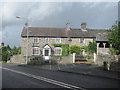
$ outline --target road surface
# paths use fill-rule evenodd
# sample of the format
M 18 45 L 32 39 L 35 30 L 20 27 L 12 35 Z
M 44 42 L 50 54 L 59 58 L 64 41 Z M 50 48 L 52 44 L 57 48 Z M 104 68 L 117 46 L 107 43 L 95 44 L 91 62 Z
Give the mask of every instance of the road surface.
M 3 64 L 2 67 L 2 88 L 61 88 L 78 89 L 82 89 L 97 88 L 119 88 L 119 82 L 118 80 L 105 78 L 89 76 L 85 75 L 81 75 L 69 73 L 56 71 L 41 69 L 40 68 L 36 69 L 35 68 L 19 66 L 15 65 Z

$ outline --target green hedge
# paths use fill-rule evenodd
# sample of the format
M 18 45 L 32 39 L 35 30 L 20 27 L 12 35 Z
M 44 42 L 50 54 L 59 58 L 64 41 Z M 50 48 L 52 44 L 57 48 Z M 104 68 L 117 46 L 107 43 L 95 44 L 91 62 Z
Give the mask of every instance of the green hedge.
M 73 45 L 69 47 L 70 54 L 71 53 L 73 53 L 80 54 L 81 50 L 81 47 L 77 45 Z

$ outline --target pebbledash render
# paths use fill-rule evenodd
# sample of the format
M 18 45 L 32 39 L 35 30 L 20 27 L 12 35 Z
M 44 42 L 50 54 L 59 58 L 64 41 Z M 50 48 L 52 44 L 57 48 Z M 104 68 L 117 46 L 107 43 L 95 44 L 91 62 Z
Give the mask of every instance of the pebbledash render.
M 28 56 L 38 56 L 42 55 L 45 59 L 46 60 L 48 60 L 51 56 L 56 55 L 56 56 L 58 55 L 62 55 L 62 47 L 55 47 L 51 44 L 57 43 L 60 44 L 58 43 L 65 44 L 69 44 L 69 46 L 74 45 L 85 46 L 89 44 L 89 42 L 93 42 L 96 41 L 96 36 L 99 34 L 106 34 L 107 30 L 99 29 L 90 29 L 86 28 L 86 23 L 82 23 L 81 26 L 81 30 L 79 27 L 78 29 L 74 28 L 70 28 L 70 23 L 68 22 L 67 21 L 66 28 L 55 28 L 39 27 L 28 27 L 29 36 L 28 41 Z M 22 39 L 22 55 L 25 56 L 26 56 L 26 45 L 27 35 L 27 31 L 26 27 L 24 27 L 21 35 Z

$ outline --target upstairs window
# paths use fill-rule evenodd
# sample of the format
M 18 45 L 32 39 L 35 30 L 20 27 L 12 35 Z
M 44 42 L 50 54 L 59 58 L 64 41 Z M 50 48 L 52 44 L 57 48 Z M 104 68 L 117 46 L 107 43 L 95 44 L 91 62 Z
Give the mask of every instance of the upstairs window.
M 62 55 L 62 48 L 60 47 L 55 47 L 54 51 L 54 55 L 58 56 L 56 55 Z
M 55 43 L 61 43 L 61 38 L 56 38 L 55 41 Z
M 39 47 L 33 47 L 33 55 L 39 55 Z
M 49 42 L 49 38 L 47 36 L 45 39 L 45 43 L 48 43 Z
M 80 38 L 80 43 L 83 43 L 84 42 L 84 38 Z
M 34 37 L 33 39 L 33 43 L 39 43 L 39 38 L 38 37 Z

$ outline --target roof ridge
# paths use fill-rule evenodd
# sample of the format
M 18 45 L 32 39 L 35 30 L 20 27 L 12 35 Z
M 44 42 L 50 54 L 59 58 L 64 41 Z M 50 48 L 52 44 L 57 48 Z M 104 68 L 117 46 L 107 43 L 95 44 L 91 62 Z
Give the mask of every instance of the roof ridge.
M 59 29 L 64 29 L 66 28 L 62 28 L 52 27 L 28 27 L 31 28 L 48 28 L 46 29 L 50 28 Z

